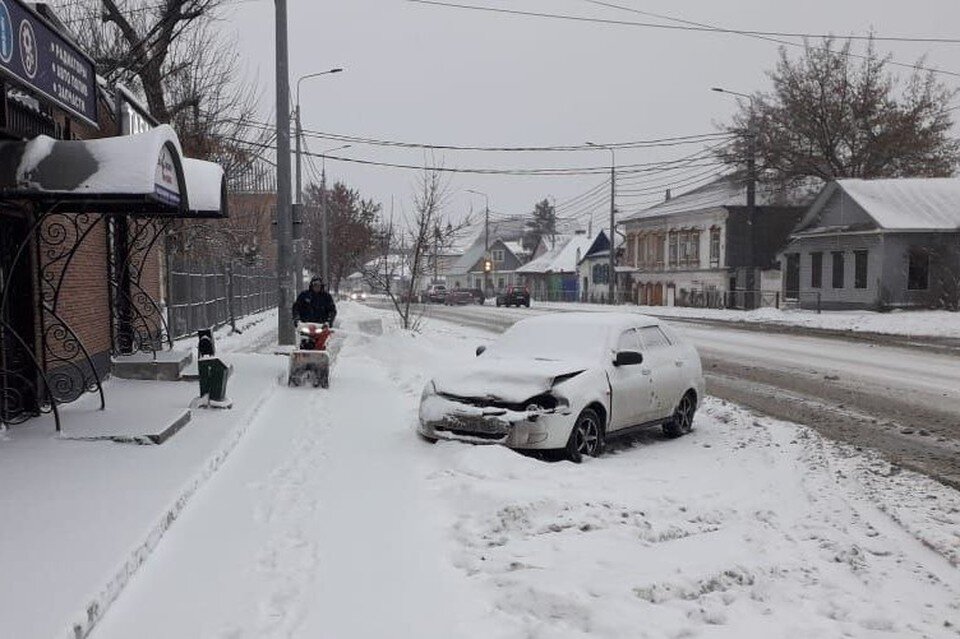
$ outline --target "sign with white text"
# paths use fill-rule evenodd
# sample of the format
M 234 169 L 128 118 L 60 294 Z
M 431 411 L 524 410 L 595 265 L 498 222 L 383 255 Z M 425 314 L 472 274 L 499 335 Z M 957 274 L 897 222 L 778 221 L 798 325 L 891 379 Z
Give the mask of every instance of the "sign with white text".
M 42 18 L 19 0 L 0 0 L 0 73 L 51 100 L 63 109 L 95 126 L 97 122 L 96 99 L 96 81 L 94 63 L 74 45 L 56 31 Z

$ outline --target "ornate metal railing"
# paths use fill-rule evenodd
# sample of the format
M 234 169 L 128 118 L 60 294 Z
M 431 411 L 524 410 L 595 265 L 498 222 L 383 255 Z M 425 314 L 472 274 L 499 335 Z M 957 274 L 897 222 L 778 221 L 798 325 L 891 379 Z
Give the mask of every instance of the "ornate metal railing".
M 111 302 L 111 350 L 113 355 L 127 355 L 139 352 L 149 352 L 155 356 L 166 344 L 172 347 L 172 338 L 163 310 L 144 285 L 143 279 L 146 272 L 146 263 L 152 254 L 152 249 L 165 234 L 172 220 L 148 218 L 130 218 L 117 216 L 110 219 L 108 226 L 109 263 L 108 274 Z
M 6 269 L 0 290 L 0 337 L 4 346 L 0 372 L 0 418 L 4 423 L 16 423 L 38 414 L 53 413 L 57 431 L 61 428 L 58 405 L 73 401 L 89 391 L 99 393 L 101 408 L 106 405 L 100 375 L 80 337 L 62 315 L 59 308 L 64 279 L 80 247 L 100 220 L 100 216 L 64 214 L 54 205 L 47 209 L 31 211 L 28 227 L 18 239 L 3 246 Z M 30 334 L 26 334 L 22 326 L 19 330 L 9 321 L 13 304 L 36 306 Z M 38 288 L 35 296 L 31 286 L 18 286 L 30 271 L 35 266 L 35 276 L 30 277 Z

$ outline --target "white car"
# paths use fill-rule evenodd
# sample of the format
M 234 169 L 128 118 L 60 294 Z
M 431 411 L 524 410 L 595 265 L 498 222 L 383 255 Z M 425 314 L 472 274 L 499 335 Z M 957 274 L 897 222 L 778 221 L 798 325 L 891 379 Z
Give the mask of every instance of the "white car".
M 354 290 L 350 295 L 350 300 L 355 301 L 365 301 L 367 296 L 365 291 L 361 290 Z
M 419 413 L 419 433 L 429 440 L 450 439 L 479 443 L 499 443 L 516 449 L 563 450 L 570 459 L 579 463 L 584 455 L 597 456 L 603 451 L 606 438 L 640 426 L 660 425 L 668 436 L 677 437 L 691 430 L 695 413 L 705 392 L 700 359 L 696 349 L 657 319 L 643 315 L 626 313 L 582 312 L 539 316 L 519 321 L 487 348 L 478 347 L 476 358 L 456 371 L 430 380 L 422 394 Z

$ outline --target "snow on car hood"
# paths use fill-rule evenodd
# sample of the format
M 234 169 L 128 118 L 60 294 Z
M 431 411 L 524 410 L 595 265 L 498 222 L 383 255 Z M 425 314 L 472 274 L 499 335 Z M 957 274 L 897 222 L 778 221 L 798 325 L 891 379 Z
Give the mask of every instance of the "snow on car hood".
M 486 397 L 512 403 L 520 403 L 550 389 L 556 377 L 584 371 L 590 366 L 585 362 L 537 360 L 517 358 L 487 357 L 480 358 L 456 372 L 446 374 L 433 380 L 438 392 L 461 397 L 481 398 Z

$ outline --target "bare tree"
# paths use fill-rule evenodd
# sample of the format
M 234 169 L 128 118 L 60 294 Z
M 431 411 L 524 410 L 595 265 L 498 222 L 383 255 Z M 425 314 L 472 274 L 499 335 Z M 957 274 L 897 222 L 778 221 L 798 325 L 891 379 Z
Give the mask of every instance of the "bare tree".
M 418 321 L 413 304 L 417 298 L 417 292 L 424 278 L 428 274 L 429 258 L 438 245 L 446 245 L 469 224 L 469 220 L 453 223 L 444 212 L 448 197 L 448 187 L 440 171 L 425 169 L 418 180 L 413 197 L 413 214 L 403 227 L 395 227 L 392 221 L 380 231 L 380 254 L 369 267 L 364 270 L 364 278 L 372 287 L 384 290 L 390 299 L 404 329 L 416 328 Z M 399 291 L 392 286 L 394 280 L 400 283 Z
M 939 83 L 932 73 L 915 72 L 902 84 L 885 69 L 890 58 L 877 55 L 872 43 L 862 61 L 855 62 L 850 53 L 850 40 L 839 47 L 829 38 L 819 46 L 807 46 L 803 55 L 796 59 L 789 58 L 784 48 L 776 68 L 768 74 L 773 84 L 772 93 L 755 93 L 726 128 L 739 136 L 720 156 L 728 163 L 742 168 L 754 143 L 759 179 L 781 186 L 794 186 L 814 179 L 824 181 L 847 177 L 875 178 L 916 176 L 935 177 L 952 176 L 960 159 L 960 142 L 951 136 L 952 121 L 948 103 L 957 92 Z

